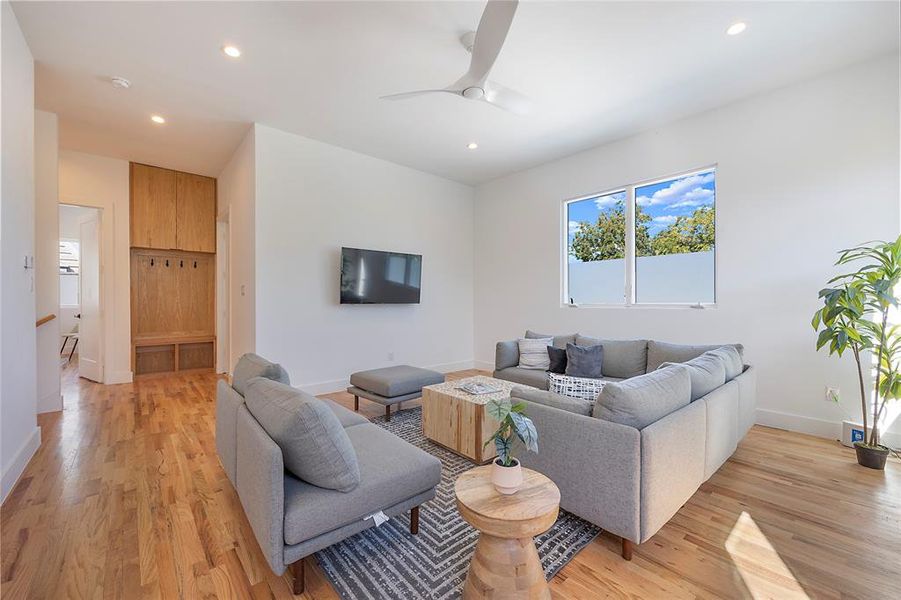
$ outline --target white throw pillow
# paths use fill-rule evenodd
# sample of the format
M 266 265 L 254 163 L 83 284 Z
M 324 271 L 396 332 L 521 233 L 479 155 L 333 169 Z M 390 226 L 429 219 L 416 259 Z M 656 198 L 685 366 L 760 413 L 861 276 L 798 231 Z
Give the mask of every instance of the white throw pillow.
M 548 373 L 548 379 L 549 391 L 564 396 L 584 399 L 589 401 L 594 404 L 607 381 L 601 379 L 576 377 L 560 374 L 552 373 Z
M 518 366 L 525 369 L 546 370 L 550 367 L 550 362 L 547 347 L 553 345 L 553 338 L 539 338 L 535 339 L 518 339 L 519 353 L 519 362 Z

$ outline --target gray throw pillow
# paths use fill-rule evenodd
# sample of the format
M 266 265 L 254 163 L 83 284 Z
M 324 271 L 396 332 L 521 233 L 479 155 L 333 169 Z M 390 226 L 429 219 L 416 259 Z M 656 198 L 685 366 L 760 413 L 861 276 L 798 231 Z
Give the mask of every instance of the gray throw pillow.
M 733 346 L 724 346 L 714 350 L 708 351 L 708 353 L 720 356 L 724 361 L 726 377 L 726 382 L 730 381 L 739 375 L 743 372 L 743 360 L 741 355 L 737 349 Z
M 536 339 L 522 339 L 518 340 L 519 355 L 519 367 L 526 369 L 547 370 L 550 363 L 547 349 L 552 343 L 552 338 L 538 338 Z
M 666 368 L 619 382 L 607 382 L 599 396 L 593 412 L 594 417 L 640 429 L 689 404 L 691 397 L 691 382 L 688 369 L 681 365 L 673 365 Z
M 680 363 L 664 363 L 660 365 L 660 369 L 677 364 L 686 367 L 689 371 L 691 383 L 691 402 L 706 395 L 710 392 L 724 384 L 726 375 L 725 362 L 722 356 L 709 352 L 705 353 L 693 359 Z
M 245 403 L 249 411 L 281 449 L 286 469 L 302 480 L 319 487 L 347 492 L 356 488 L 360 482 L 360 472 L 355 451 L 348 436 L 334 412 L 322 401 L 295 388 L 258 376 L 248 382 Z
M 244 397 L 248 381 L 253 378 L 258 377 L 262 377 L 288 385 L 290 385 L 290 379 L 286 371 L 282 368 L 280 364 L 273 363 L 260 356 L 253 353 L 247 353 L 242 355 L 237 363 L 233 372 L 232 383 L 232 387 Z
M 602 375 L 602 369 L 604 350 L 603 345 L 585 346 L 579 346 L 569 343 L 566 347 L 566 365 L 565 374 L 572 377 L 593 378 L 600 378 Z
M 575 341 L 577 334 L 551 335 L 543 334 L 527 330 L 524 337 L 527 339 L 535 339 L 552 338 L 553 342 L 552 345 L 557 348 L 565 349 L 567 343 L 575 343 Z
M 567 357 L 566 350 L 558 348 L 548 345 L 547 350 L 549 358 L 549 363 L 548 372 L 552 373 L 561 374 L 565 373 L 567 364 Z

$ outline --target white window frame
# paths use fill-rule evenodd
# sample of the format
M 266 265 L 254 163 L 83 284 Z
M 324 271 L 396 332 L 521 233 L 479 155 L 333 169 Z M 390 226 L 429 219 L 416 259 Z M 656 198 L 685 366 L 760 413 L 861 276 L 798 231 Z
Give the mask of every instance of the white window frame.
M 560 221 L 561 242 L 561 307 L 574 308 L 628 308 L 705 309 L 717 307 L 718 289 L 719 238 L 718 209 L 719 199 L 716 188 L 718 164 L 710 165 L 612 188 L 607 191 L 597 192 L 563 200 L 561 204 Z M 636 300 L 636 277 L 635 228 L 634 218 L 635 214 L 636 189 L 638 188 L 708 172 L 714 171 L 714 188 L 715 192 L 714 213 L 714 270 L 713 277 L 714 297 L 713 302 L 705 303 L 700 302 L 696 303 L 676 302 L 670 303 L 641 303 Z M 625 273 L 624 282 L 624 303 L 604 303 L 570 304 L 568 295 L 569 267 L 569 228 L 568 209 L 570 204 L 622 192 L 626 193 L 625 217 L 626 221 Z

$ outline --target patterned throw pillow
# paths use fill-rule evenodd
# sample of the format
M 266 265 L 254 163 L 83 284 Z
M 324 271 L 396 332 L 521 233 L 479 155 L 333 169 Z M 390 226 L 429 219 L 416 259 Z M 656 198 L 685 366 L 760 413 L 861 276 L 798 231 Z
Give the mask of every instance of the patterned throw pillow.
M 541 370 L 547 370 L 550 364 L 547 347 L 552 345 L 553 338 L 540 338 L 536 339 L 518 339 L 519 353 L 519 368 Z
M 600 379 L 575 377 L 552 373 L 548 373 L 548 381 L 549 391 L 553 392 L 560 395 L 584 399 L 594 403 L 607 381 Z

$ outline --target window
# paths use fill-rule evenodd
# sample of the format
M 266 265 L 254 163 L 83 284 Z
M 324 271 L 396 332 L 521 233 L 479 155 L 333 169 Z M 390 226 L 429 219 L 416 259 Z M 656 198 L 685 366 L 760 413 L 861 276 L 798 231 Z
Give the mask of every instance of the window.
M 564 302 L 584 305 L 601 304 L 713 304 L 715 300 L 715 169 L 709 168 L 666 179 L 626 186 L 620 190 L 565 202 L 566 248 Z
M 79 306 L 79 242 L 76 240 L 60 240 L 59 244 L 60 286 L 60 297 L 59 302 L 61 306 Z

